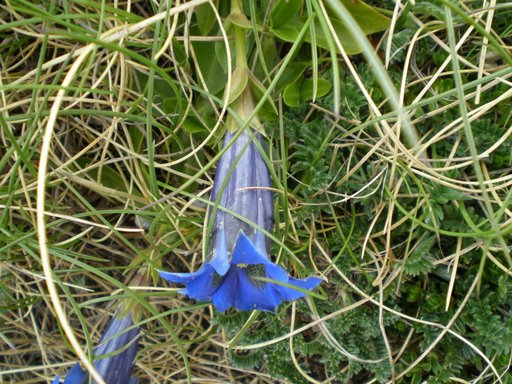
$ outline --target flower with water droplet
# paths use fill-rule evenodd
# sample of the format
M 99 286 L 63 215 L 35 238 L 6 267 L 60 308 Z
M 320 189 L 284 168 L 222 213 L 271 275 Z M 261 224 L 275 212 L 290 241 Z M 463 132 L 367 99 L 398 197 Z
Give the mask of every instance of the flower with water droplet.
M 185 284 L 186 287 L 179 292 L 199 301 L 211 301 L 219 311 L 225 311 L 232 307 L 242 310 L 259 310 L 274 311 L 280 303 L 297 299 L 305 296 L 305 291 L 313 289 L 319 285 L 322 280 L 317 277 L 298 279 L 288 276 L 284 269 L 271 261 L 269 255 L 270 242 L 260 229 L 268 232 L 272 231 L 273 221 L 273 208 L 270 175 L 267 167 L 255 141 L 262 142 L 260 133 L 254 133 L 254 139 L 249 132 L 244 131 L 231 143 L 235 133 L 227 132 L 223 146 L 230 145 L 221 157 L 217 168 L 212 195 L 212 201 L 218 200 L 219 206 L 214 215 L 209 259 L 198 271 L 191 273 L 173 273 L 160 271 L 160 275 L 169 282 Z

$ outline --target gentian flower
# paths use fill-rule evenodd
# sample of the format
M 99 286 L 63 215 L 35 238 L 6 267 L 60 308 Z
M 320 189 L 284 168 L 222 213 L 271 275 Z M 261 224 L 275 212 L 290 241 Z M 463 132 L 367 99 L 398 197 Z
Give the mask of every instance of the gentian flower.
M 272 231 L 273 221 L 273 209 L 270 174 L 262 157 L 249 132 L 244 131 L 223 154 L 218 165 L 212 193 L 212 201 L 220 201 L 213 219 L 213 227 L 208 261 L 197 271 L 192 273 L 174 273 L 159 271 L 160 275 L 169 282 L 185 284 L 186 288 L 179 290 L 182 294 L 199 301 L 212 301 L 218 311 L 225 311 L 233 306 L 240 310 L 259 310 L 274 311 L 281 302 L 294 300 L 305 296 L 305 292 L 289 287 L 291 286 L 304 290 L 310 290 L 320 285 L 321 279 L 317 277 L 298 279 L 288 276 L 284 269 L 272 262 L 269 257 L 270 242 L 258 228 L 268 232 Z M 232 140 L 234 134 L 228 131 L 225 136 L 224 147 Z M 219 208 L 223 207 L 245 218 L 246 222 Z M 261 134 L 255 132 L 254 137 L 261 143 Z M 276 281 L 276 283 L 261 281 L 260 277 Z
M 120 309 L 111 321 L 97 346 L 94 350 L 95 359 L 94 366 L 97 371 L 107 384 L 137 384 L 137 379 L 131 378 L 134 360 L 137 350 L 138 341 L 140 330 L 138 327 L 125 331 L 134 324 L 131 311 L 119 317 Z M 83 371 L 77 362 L 69 371 L 63 384 L 85 384 L 89 383 L 89 376 L 87 372 Z M 61 384 L 58 375 L 52 384 Z

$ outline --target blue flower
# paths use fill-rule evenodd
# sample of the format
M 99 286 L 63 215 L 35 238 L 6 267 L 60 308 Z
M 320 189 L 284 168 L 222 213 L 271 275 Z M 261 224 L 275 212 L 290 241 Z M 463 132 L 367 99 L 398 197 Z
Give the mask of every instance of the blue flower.
M 316 276 L 305 279 L 296 279 L 289 276 L 283 268 L 271 262 L 268 255 L 270 246 L 269 241 L 258 228 L 271 232 L 273 224 L 273 208 L 270 176 L 265 163 L 255 143 L 247 132 L 243 132 L 226 151 L 219 161 L 212 194 L 212 201 L 219 200 L 219 206 L 246 218 L 246 222 L 219 208 L 215 213 L 210 248 L 209 260 L 197 271 L 192 273 L 172 273 L 160 271 L 160 275 L 169 282 L 185 284 L 186 288 L 179 292 L 199 301 L 212 301 L 218 311 L 225 311 L 233 306 L 240 310 L 259 310 L 274 311 L 280 303 L 297 299 L 305 296 L 304 290 L 311 290 L 318 286 L 322 280 Z M 234 133 L 227 132 L 224 143 L 225 147 L 232 140 Z M 261 144 L 261 135 L 256 133 L 256 138 Z M 269 279 L 276 282 L 264 282 L 261 278 Z
M 127 331 L 125 330 L 133 326 L 133 319 L 131 311 L 122 317 L 114 316 L 107 328 L 94 352 L 97 357 L 94 362 L 95 369 L 108 384 L 137 384 L 136 378 L 131 378 L 134 360 L 136 354 L 140 329 L 135 327 Z M 69 371 L 63 384 L 85 384 L 89 382 L 89 376 L 87 372 L 83 371 L 77 362 Z M 52 384 L 61 384 L 58 375 Z
M 85 374 L 82 370 L 78 362 L 68 371 L 64 384 L 72 384 L 81 383 L 84 378 L 85 378 Z M 53 384 L 60 384 L 60 378 L 61 377 L 57 376 L 54 381 Z

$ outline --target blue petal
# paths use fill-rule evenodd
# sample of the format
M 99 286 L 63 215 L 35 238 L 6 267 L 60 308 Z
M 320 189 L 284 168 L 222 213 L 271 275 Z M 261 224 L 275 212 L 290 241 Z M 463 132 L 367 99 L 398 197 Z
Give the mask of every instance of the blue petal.
M 235 305 L 238 310 L 259 310 L 274 311 L 277 306 L 279 305 L 282 300 L 279 291 L 274 288 L 275 284 L 271 284 L 255 281 L 252 280 L 245 268 L 238 268 L 238 277 L 239 285 L 237 294 L 235 300 Z
M 278 265 L 274 263 L 269 263 L 265 265 L 265 271 L 266 277 L 276 281 L 285 282 L 283 283 L 288 283 L 289 277 L 287 273 L 283 268 Z M 277 286 L 279 285 L 273 284 Z M 268 283 L 271 284 L 273 283 Z
M 215 248 L 213 251 L 213 257 L 208 262 L 215 270 L 220 276 L 224 276 L 230 268 L 229 256 L 226 247 L 226 242 L 225 231 L 223 227 L 219 226 L 217 230 L 215 241 Z
M 205 267 L 207 264 L 195 272 L 189 273 L 174 273 L 162 271 L 158 271 L 161 277 L 168 281 L 172 283 L 187 283 L 191 281 L 200 277 L 207 271 L 205 271 Z
M 216 274 L 215 269 L 209 264 L 205 264 L 200 270 L 201 273 L 195 273 L 194 279 L 188 281 L 186 285 L 186 289 L 180 292 L 187 295 L 191 298 L 200 301 L 207 301 L 211 300 L 212 294 L 216 291 L 218 284 L 214 281 Z
M 64 384 L 80 384 L 85 375 L 80 366 L 77 362 L 69 371 L 64 382 Z
M 276 281 L 287 283 L 296 286 L 305 290 L 311 290 L 317 287 L 322 281 L 322 279 L 318 277 L 311 277 L 304 279 L 298 279 L 288 276 L 285 270 L 279 266 L 273 263 L 265 264 L 266 277 Z M 306 294 L 298 290 L 281 285 L 272 283 L 269 283 L 279 290 L 282 300 L 291 301 L 305 296 Z
M 322 282 L 322 278 L 312 276 L 305 279 L 296 279 L 290 276 L 288 283 L 290 284 L 306 290 L 311 290 L 315 288 Z M 291 301 L 305 296 L 305 293 L 285 286 L 280 286 L 279 288 L 283 296 L 286 301 Z
M 52 383 L 53 384 L 60 384 L 60 377 L 58 374 Z
M 217 274 L 222 276 L 226 274 L 230 266 L 228 255 L 226 249 L 224 230 L 220 229 L 218 231 L 216 242 L 216 247 L 213 251 L 214 253 L 212 259 L 197 271 L 189 273 L 175 273 L 162 271 L 158 271 L 161 277 L 172 283 L 182 283 L 187 284 L 197 279 L 201 279 L 203 275 L 211 272 L 212 267 L 217 273 Z M 210 265 L 210 268 L 206 267 Z
M 271 263 L 269 259 L 265 255 L 260 253 L 255 247 L 249 238 L 242 232 L 240 232 L 238 238 L 232 257 L 231 264 L 267 264 Z
M 218 311 L 223 312 L 232 307 L 235 303 L 235 297 L 239 294 L 238 289 L 238 285 L 237 267 L 232 266 L 223 280 L 221 284 L 218 288 L 213 294 L 212 298 L 215 306 Z

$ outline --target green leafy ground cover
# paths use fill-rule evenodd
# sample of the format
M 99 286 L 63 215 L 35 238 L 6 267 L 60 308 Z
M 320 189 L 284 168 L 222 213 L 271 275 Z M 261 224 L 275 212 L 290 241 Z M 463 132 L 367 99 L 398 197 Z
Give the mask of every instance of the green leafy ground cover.
M 47 382 L 78 360 L 65 323 L 87 355 L 92 349 L 120 300 L 129 300 L 138 308 L 142 337 L 134 371 L 141 383 L 183 382 L 400 383 L 512 383 L 512 260 L 510 255 L 511 209 L 511 141 L 512 5 L 494 1 L 344 2 L 308 0 L 245 1 L 239 13 L 230 12 L 230 1 L 192 1 L 167 8 L 165 2 L 133 1 L 45 1 L 5 0 L 0 11 L 0 381 L 18 383 Z M 266 149 L 275 189 L 275 227 L 272 255 L 296 277 L 316 274 L 325 278 L 317 295 L 279 307 L 278 312 L 215 312 L 208 304 L 189 301 L 157 278 L 156 268 L 189 272 L 201 266 L 208 196 L 226 122 L 227 102 L 248 84 L 255 98 L 257 114 L 266 135 Z M 250 76 L 228 71 L 240 56 L 232 39 L 235 28 L 244 31 Z M 136 272 L 146 276 L 144 284 L 129 287 Z M 45 281 L 51 275 L 57 292 L 53 297 Z M 38 241 L 43 233 L 48 239 L 48 251 Z M 42 173 L 44 189 L 37 187 Z

